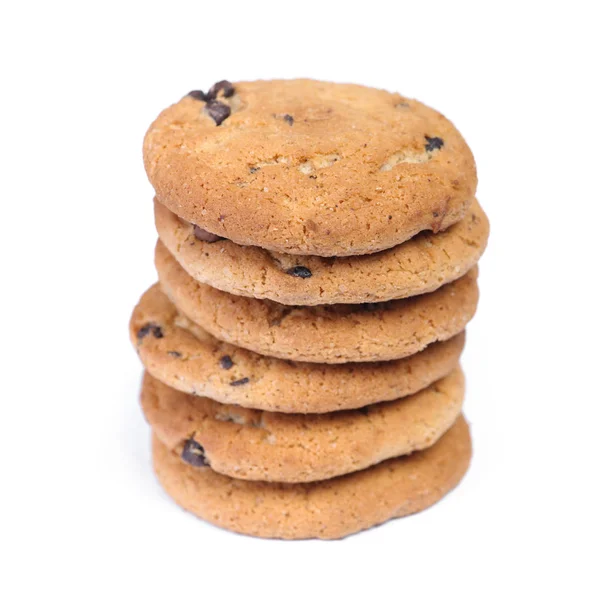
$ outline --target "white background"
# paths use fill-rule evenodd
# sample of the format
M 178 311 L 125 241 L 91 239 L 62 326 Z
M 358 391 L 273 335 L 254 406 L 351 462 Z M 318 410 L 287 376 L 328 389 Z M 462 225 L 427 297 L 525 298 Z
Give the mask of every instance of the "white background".
M 196 2 L 6 2 L 0 15 L 1 77 L 1 361 L 0 598 L 17 598 L 385 598 L 598 597 L 599 480 L 599 238 L 600 216 L 599 169 L 598 21 L 595 2 L 313 2 Z M 127 325 L 132 306 L 154 278 L 152 192 L 141 165 L 143 132 L 160 110 L 192 89 L 209 87 L 214 81 L 300 76 L 360 83 L 396 90 L 424 101 L 451 117 L 471 146 L 478 162 L 480 199 L 492 222 L 492 238 L 481 269 L 482 304 L 469 332 L 464 364 L 468 378 L 467 416 L 471 422 L 476 453 L 463 484 L 434 509 L 337 542 L 285 542 L 257 540 L 218 530 L 178 510 L 158 487 L 149 465 L 148 431 L 136 402 L 142 366 L 128 342 Z

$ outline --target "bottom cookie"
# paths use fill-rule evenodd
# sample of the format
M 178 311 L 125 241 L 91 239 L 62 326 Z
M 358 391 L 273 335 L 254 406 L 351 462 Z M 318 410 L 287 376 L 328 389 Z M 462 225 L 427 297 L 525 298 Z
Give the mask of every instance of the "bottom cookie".
M 238 480 L 217 473 L 209 467 L 196 468 L 184 463 L 153 436 L 153 459 L 155 472 L 163 488 L 181 507 L 218 526 L 240 533 L 266 538 L 299 539 L 313 538 L 330 539 L 340 538 L 395 518 L 418 512 L 434 504 L 457 485 L 467 470 L 471 456 L 471 442 L 468 425 L 462 415 L 434 446 L 411 455 L 389 460 L 364 470 L 325 481 L 301 484 L 268 483 Z

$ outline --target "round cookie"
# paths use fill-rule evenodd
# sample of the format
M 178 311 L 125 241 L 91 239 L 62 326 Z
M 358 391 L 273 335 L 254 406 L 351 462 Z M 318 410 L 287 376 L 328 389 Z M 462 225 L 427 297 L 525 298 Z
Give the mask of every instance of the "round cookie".
M 143 381 L 141 403 L 146 418 L 158 440 L 193 466 L 210 466 L 214 471 L 239 479 L 295 483 L 323 480 L 366 468 L 390 458 L 407 454 L 433 445 L 449 428 L 460 415 L 464 394 L 464 377 L 460 369 L 455 369 L 451 374 L 412 396 L 359 409 L 317 415 L 287 414 L 246 409 L 241 407 L 221 404 L 207 398 L 191 396 L 168 387 L 146 373 Z
M 398 94 L 357 85 L 331 83 L 308 80 L 279 80 L 230 83 L 222 81 L 215 91 L 191 93 L 161 113 L 148 130 L 144 142 L 144 167 L 160 201 L 174 213 L 208 231 L 243 245 L 254 245 L 278 252 L 324 256 L 343 256 L 367 254 L 395 246 L 424 230 L 441 231 L 460 220 L 474 197 L 477 181 L 475 164 L 470 149 L 450 121 L 433 109 Z
M 367 469 L 325 481 L 299 484 L 274 483 L 238 480 L 217 473 L 209 467 L 196 468 L 184 463 L 154 436 L 153 441 L 153 462 L 157 478 L 167 493 L 184 509 L 213 524 L 239 533 L 268 538 L 299 539 L 311 538 L 332 539 L 340 538 L 395 518 L 421 511 L 437 502 L 457 485 L 467 470 L 472 453 L 469 427 L 461 415 L 457 421 L 436 444 L 425 450 L 403 457 L 391 459 Z
M 489 221 L 476 200 L 463 219 L 442 233 L 423 232 L 403 243 L 387 250 L 365 256 L 331 258 L 279 254 L 254 246 L 241 246 L 226 239 L 206 241 L 196 236 L 194 226 L 179 217 L 155 200 L 155 222 L 160 239 L 187 272 L 198 281 L 233 294 L 273 300 L 282 304 L 297 305 L 379 302 L 431 292 L 443 285 L 460 277 L 475 265 L 485 250 L 489 234 Z
M 217 340 L 201 328 L 178 314 L 176 308 L 161 291 L 158 285 L 154 285 L 142 297 L 133 312 L 130 322 L 130 336 L 144 366 L 150 374 L 167 385 L 184 392 L 208 397 L 223 403 L 270 411 L 298 413 L 320 413 L 357 408 L 382 401 L 392 400 L 415 393 L 448 374 L 456 367 L 464 344 L 464 333 L 445 342 L 433 344 L 419 353 L 401 360 L 375 363 L 350 363 L 338 365 L 326 365 L 287 361 L 263 356 Z
M 478 299 L 477 267 L 459 279 L 427 295 L 375 304 L 343 305 L 331 305 L 311 307 L 290 307 L 270 301 L 232 295 L 198 282 L 189 276 L 160 242 L 156 246 L 155 261 L 162 289 L 182 314 L 217 338 L 264 355 L 300 361 L 333 364 L 337 363 L 391 360 L 405 357 L 420 351 L 433 342 L 446 340 L 462 331 L 475 313 Z

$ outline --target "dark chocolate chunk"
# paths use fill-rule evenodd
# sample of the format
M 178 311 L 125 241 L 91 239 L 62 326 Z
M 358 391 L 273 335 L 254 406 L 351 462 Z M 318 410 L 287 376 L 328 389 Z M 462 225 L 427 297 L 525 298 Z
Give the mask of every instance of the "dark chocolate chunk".
M 217 126 L 220 126 L 222 122 L 228 118 L 231 114 L 231 110 L 229 106 L 225 104 L 215 100 L 211 100 L 206 104 L 205 109 L 209 115 L 215 122 Z
M 233 386 L 238 386 L 243 385 L 249 382 L 250 381 L 248 377 L 244 377 L 244 378 L 230 382 L 230 385 Z
M 430 137 L 426 135 L 425 138 L 427 143 L 425 145 L 425 149 L 427 152 L 431 152 L 435 150 L 438 150 L 442 148 L 444 144 L 444 142 L 441 138 L 437 137 Z
M 228 80 L 223 80 L 214 84 L 206 94 L 201 90 L 194 90 L 188 93 L 188 95 L 197 100 L 210 103 L 216 100 L 220 92 L 222 92 L 224 98 L 232 97 L 235 91 L 233 86 Z
M 209 463 L 206 457 L 204 448 L 197 442 L 193 439 L 188 439 L 185 443 L 181 456 L 182 460 L 195 467 L 209 466 Z
M 194 234 L 197 239 L 204 242 L 213 243 L 217 241 L 222 240 L 223 238 L 215 234 L 209 232 L 201 228 L 194 224 Z
M 153 334 L 155 338 L 159 339 L 163 337 L 163 333 L 161 328 L 157 325 L 152 323 L 148 323 L 138 330 L 137 335 L 137 339 L 141 341 L 144 338 L 151 333 Z
M 288 269 L 286 273 L 293 276 L 303 278 L 308 278 L 312 276 L 312 272 L 306 267 L 302 266 L 295 266 L 295 267 Z
M 229 355 L 225 355 L 220 358 L 219 364 L 220 363 L 221 368 L 228 370 L 232 368 L 234 364 L 230 356 Z
M 197 100 L 205 102 L 209 99 L 207 95 L 201 90 L 196 90 L 189 92 L 187 95 Z
M 208 95 L 209 100 L 213 100 L 217 98 L 220 91 L 222 91 L 225 98 L 232 97 L 235 91 L 233 86 L 230 82 L 226 80 L 222 80 L 214 84 L 209 90 Z
M 168 351 L 167 354 L 172 357 L 176 358 L 180 358 L 182 355 L 180 352 L 176 351 Z
M 289 115 L 290 114 L 285 114 L 283 117 L 283 118 L 290 126 L 294 124 L 294 120 L 293 116 Z

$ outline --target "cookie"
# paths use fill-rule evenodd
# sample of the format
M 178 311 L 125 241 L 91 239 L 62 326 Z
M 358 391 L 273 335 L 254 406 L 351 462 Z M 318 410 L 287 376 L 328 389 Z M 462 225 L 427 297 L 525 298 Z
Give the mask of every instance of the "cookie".
M 243 481 L 219 474 L 209 467 L 197 468 L 183 462 L 177 454 L 172 452 L 154 436 L 153 441 L 153 456 L 154 468 L 159 481 L 167 493 L 184 509 L 215 525 L 240 533 L 267 538 L 300 539 L 310 538 L 333 539 L 340 538 L 395 518 L 423 510 L 438 501 L 458 484 L 468 468 L 471 456 L 471 439 L 466 421 L 461 415 L 456 422 L 436 444 L 425 450 L 403 457 L 391 459 L 367 469 L 324 481 L 300 484 Z
M 405 357 L 420 351 L 433 342 L 446 340 L 462 331 L 475 313 L 478 299 L 477 268 L 472 269 L 460 279 L 426 295 L 374 304 L 292 307 L 270 301 L 232 295 L 198 282 L 189 276 L 160 241 L 156 248 L 155 261 L 162 289 L 182 314 L 217 338 L 264 355 L 299 361 L 335 364 L 335 363 L 392 360 Z
M 462 276 L 475 265 L 485 250 L 489 233 L 489 221 L 476 200 L 471 206 L 465 218 L 445 231 L 437 234 L 424 232 L 397 246 L 375 254 L 353 257 L 325 258 L 314 256 L 297 256 L 273 253 L 258 247 L 241 246 L 223 238 L 200 239 L 194 226 L 178 217 L 155 200 L 155 222 L 160 239 L 187 272 L 198 281 L 233 294 L 272 300 L 286 305 L 310 305 L 378 302 L 407 297 L 430 292 Z
M 270 411 L 298 413 L 319 413 L 356 408 L 413 394 L 450 373 L 457 365 L 464 343 L 464 335 L 460 334 L 446 342 L 433 344 L 420 353 L 396 361 L 331 365 L 296 362 L 267 357 L 217 340 L 199 327 L 180 315 L 156 284 L 144 294 L 134 310 L 130 323 L 130 336 L 144 366 L 150 374 L 167 385 L 184 392 L 208 397 L 223 403 Z
M 460 369 L 455 369 L 451 374 L 412 396 L 363 408 L 319 415 L 287 414 L 254 410 L 219 403 L 207 398 L 192 396 L 168 387 L 146 373 L 143 381 L 141 403 L 146 419 L 161 442 L 179 454 L 184 461 L 196 466 L 207 464 L 215 471 L 238 479 L 288 482 L 292 483 L 323 480 L 366 468 L 387 459 L 427 448 L 436 442 L 460 415 L 464 393 L 464 378 Z
M 474 197 L 477 181 L 475 164 L 469 148 L 455 127 L 441 114 L 419 102 L 394 93 L 356 85 L 330 83 L 308 80 L 238 82 L 220 82 L 219 89 L 207 93 L 193 92 L 162 112 L 150 127 L 144 139 L 144 160 L 147 173 L 160 202 L 172 211 L 210 233 L 243 245 L 252 245 L 287 254 L 327 256 L 363 255 L 396 246 L 424 230 L 443 231 L 462 218 Z

